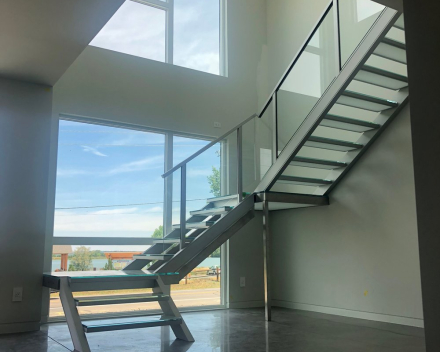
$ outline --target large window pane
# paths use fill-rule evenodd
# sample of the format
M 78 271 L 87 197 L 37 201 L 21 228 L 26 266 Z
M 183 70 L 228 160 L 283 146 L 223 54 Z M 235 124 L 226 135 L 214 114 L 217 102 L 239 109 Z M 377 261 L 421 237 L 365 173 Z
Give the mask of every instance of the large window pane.
M 174 12 L 174 64 L 189 68 L 214 74 L 219 74 L 219 50 L 220 22 L 219 15 L 220 13 L 219 0 L 174 0 L 175 7 Z
M 93 40 L 90 45 L 123 53 L 150 59 L 165 62 L 165 38 L 166 14 L 164 10 L 158 9 L 147 5 L 132 1 L 126 1 Z
M 60 121 L 57 178 L 55 221 L 54 236 L 93 237 L 147 237 L 152 235 L 154 230 L 163 224 L 163 180 L 160 176 L 164 168 L 164 135 L 160 134 L 62 120 Z

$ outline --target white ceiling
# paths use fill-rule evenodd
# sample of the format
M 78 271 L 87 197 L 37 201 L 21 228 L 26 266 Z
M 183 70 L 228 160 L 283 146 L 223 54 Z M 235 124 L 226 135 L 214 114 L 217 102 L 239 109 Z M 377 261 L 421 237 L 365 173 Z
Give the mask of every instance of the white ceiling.
M 0 0 L 0 76 L 53 86 L 125 0 Z

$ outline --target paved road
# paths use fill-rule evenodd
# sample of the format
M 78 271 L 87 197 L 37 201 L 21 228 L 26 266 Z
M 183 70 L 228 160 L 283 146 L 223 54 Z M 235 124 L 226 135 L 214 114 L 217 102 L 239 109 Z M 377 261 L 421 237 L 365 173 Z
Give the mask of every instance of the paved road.
M 179 307 L 203 306 L 212 305 L 216 305 L 220 304 L 220 288 L 211 288 L 209 289 L 187 290 L 178 290 L 171 293 L 175 303 Z M 157 302 L 149 302 L 145 303 L 139 303 L 101 306 L 79 307 L 78 309 L 80 314 L 99 314 L 113 312 L 139 312 L 145 310 L 158 309 L 160 308 Z M 60 300 L 57 298 L 50 300 L 50 317 L 64 316 Z

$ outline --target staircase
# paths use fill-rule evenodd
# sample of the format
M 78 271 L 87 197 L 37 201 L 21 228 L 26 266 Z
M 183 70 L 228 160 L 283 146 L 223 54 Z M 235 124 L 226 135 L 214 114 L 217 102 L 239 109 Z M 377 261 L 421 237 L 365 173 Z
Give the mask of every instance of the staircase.
M 198 266 L 203 260 L 254 217 L 254 211 L 262 208 L 261 203 L 266 199 L 271 210 L 311 206 L 327 205 L 330 193 L 398 114 L 408 101 L 408 80 L 406 74 L 406 54 L 405 50 L 403 14 L 386 7 L 379 15 L 343 66 L 340 57 L 338 71 L 311 109 L 305 113 L 300 111 L 303 107 L 294 106 L 284 116 L 280 113 L 286 93 L 294 99 L 296 93 L 285 90 L 285 83 L 290 80 L 315 34 L 320 30 L 329 29 L 325 22 L 333 16 L 333 3 L 331 3 L 318 24 L 269 99 L 261 113 L 250 117 L 233 129 L 164 174 L 165 182 L 171 185 L 173 176 L 180 178 L 180 224 L 175 224 L 164 236 L 126 267 L 127 270 L 137 270 L 149 265 L 148 269 L 157 272 L 178 272 L 176 283 Z M 229 181 L 222 192 L 228 195 L 207 199 L 205 207 L 186 212 L 187 166 L 217 144 L 228 147 L 225 160 L 229 160 L 222 175 Z M 246 145 L 258 149 L 270 149 L 270 166 L 264 171 L 261 167 L 264 162 L 256 152 L 253 159 L 245 156 Z M 261 172 L 249 181 L 246 171 L 248 162 Z M 296 130 L 287 128 L 289 141 L 285 137 L 287 131 L 278 129 L 295 119 Z M 265 126 L 272 126 L 270 139 L 260 143 L 268 136 L 261 132 Z M 251 140 L 244 138 L 245 131 L 257 131 Z M 231 166 L 230 160 L 234 160 L 236 165 Z
M 262 210 L 264 220 L 266 319 L 270 320 L 270 237 L 269 210 L 328 205 L 331 192 L 409 101 L 403 17 L 398 11 L 388 8 L 369 18 L 371 24 L 360 32 L 357 27 L 342 29 L 337 22 L 343 13 L 337 2 L 332 1 L 259 114 L 253 115 L 222 136 L 163 174 L 165 184 L 164 235 L 142 254 L 137 256 L 123 271 L 129 274 L 147 268 L 153 284 L 155 295 L 151 296 L 132 296 L 120 299 L 120 303 L 128 301 L 143 302 L 151 300 L 162 302 L 164 316 L 157 321 L 144 321 L 124 324 L 78 325 L 74 331 L 93 332 L 166 325 L 174 327 L 176 336 L 188 341 L 194 340 L 169 296 L 169 284 L 178 283 L 212 253 L 247 224 L 255 215 L 255 210 Z M 199 187 L 193 180 L 191 170 L 197 170 L 197 166 L 213 159 L 213 148 L 219 156 L 219 196 L 202 201 L 188 197 L 188 193 Z M 96 297 L 76 301 L 76 305 L 93 305 L 116 304 L 113 300 Z M 345 41 L 344 30 L 356 32 L 360 39 L 352 49 Z M 68 307 L 73 297 L 63 299 Z M 50 282 L 46 286 L 56 289 L 57 285 Z M 319 67 L 313 67 L 313 61 L 319 62 Z M 79 321 L 74 308 L 69 308 Z M 80 341 L 86 339 L 78 332 Z M 89 351 L 87 346 L 80 351 Z

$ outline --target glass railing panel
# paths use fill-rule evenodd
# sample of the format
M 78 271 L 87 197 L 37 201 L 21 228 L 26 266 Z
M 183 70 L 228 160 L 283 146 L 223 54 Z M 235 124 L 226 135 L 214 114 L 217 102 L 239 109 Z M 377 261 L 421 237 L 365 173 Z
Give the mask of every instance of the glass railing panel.
M 242 126 L 242 176 L 243 192 L 247 194 L 252 193 L 256 188 L 260 180 L 256 160 L 257 162 L 256 155 L 257 151 L 256 144 L 256 125 L 258 118 L 254 118 Z
M 385 8 L 385 6 L 369 0 L 343 0 L 339 2 L 340 39 L 341 55 L 341 63 L 343 66 L 365 36 L 369 30 Z
M 225 138 L 206 150 L 189 162 L 186 167 L 186 217 L 192 222 L 200 219 L 191 219 L 191 212 L 204 209 L 207 205 L 207 199 L 228 195 L 237 194 L 237 131 L 234 131 Z
M 278 91 L 277 92 L 277 136 L 278 152 L 282 151 L 330 84 L 339 73 L 338 60 L 338 52 L 335 40 L 335 25 L 333 7 L 328 12 L 303 51 L 300 55 Z
M 274 130 L 275 126 L 274 119 L 274 100 L 272 100 L 265 111 L 263 115 L 255 120 L 255 158 L 257 179 L 261 180 L 274 162 Z

